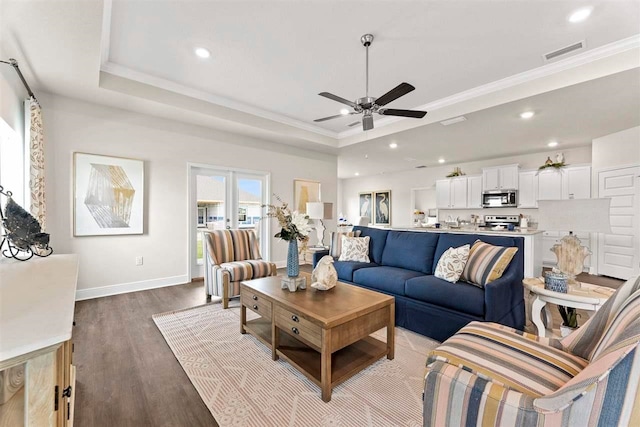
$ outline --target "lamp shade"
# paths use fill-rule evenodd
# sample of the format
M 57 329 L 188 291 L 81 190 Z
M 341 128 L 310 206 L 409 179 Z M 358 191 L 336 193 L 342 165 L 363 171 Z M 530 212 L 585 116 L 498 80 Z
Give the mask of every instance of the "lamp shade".
M 538 229 L 548 231 L 561 231 L 605 233 L 611 233 L 610 220 L 610 203 L 611 199 L 606 198 L 604 199 L 580 199 L 558 200 L 542 200 L 538 201 L 539 214 Z
M 333 203 L 313 202 L 308 202 L 306 205 L 307 214 L 310 219 L 332 219 Z

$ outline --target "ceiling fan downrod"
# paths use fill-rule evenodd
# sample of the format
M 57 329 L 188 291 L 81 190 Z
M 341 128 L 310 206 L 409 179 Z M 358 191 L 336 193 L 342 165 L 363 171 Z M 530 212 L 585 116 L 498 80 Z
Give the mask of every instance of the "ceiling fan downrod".
M 366 88 L 365 93 L 367 98 L 369 96 L 368 92 L 369 84 L 369 48 L 374 38 L 375 37 L 371 34 L 366 34 L 361 37 L 361 41 L 363 45 L 366 49 Z

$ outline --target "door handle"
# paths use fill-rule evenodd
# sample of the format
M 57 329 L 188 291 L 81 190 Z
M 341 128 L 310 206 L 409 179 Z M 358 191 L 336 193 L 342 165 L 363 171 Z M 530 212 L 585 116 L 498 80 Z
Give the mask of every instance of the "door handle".
M 292 327 L 291 329 L 293 333 L 297 335 L 298 333 L 299 335 L 299 331 L 296 327 Z
M 291 318 L 294 322 L 299 322 L 299 320 L 298 316 L 294 315 L 292 315 Z
M 255 295 L 253 295 L 252 298 L 253 300 L 257 300 L 259 298 Z
M 253 309 L 258 310 L 258 306 L 257 305 L 253 305 Z

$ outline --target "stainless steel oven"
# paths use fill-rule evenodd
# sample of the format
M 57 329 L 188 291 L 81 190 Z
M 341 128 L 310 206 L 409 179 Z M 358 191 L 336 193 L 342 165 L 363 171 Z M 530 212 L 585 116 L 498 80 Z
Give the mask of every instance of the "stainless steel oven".
M 497 207 L 517 207 L 517 190 L 499 190 L 497 191 L 484 191 L 482 198 L 482 205 L 484 208 Z

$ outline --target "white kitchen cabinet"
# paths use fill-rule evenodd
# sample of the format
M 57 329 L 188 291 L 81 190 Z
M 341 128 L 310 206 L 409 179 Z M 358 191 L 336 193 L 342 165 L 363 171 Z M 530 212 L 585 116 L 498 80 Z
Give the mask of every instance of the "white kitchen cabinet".
M 467 208 L 482 208 L 482 178 L 481 174 L 476 176 L 467 176 Z
M 537 200 L 561 200 L 563 192 L 562 189 L 562 172 L 555 169 L 546 170 L 540 171 L 538 175 L 538 191 Z
M 575 167 L 569 167 L 564 169 L 562 179 L 563 177 L 562 199 L 582 199 L 591 198 L 591 166 L 577 166 Z
M 507 190 L 518 189 L 519 167 L 518 165 L 507 165 L 498 167 L 486 168 L 483 169 L 483 191 Z
M 445 179 L 441 180 L 436 180 L 436 207 L 440 209 L 446 209 L 451 208 L 451 184 L 450 179 Z
M 520 208 L 537 208 L 538 192 L 538 180 L 537 171 L 531 171 L 519 172 L 519 179 L 518 206 Z
M 451 207 L 455 209 L 467 208 L 467 177 L 457 177 L 451 179 L 451 193 L 450 197 L 451 201 Z
M 438 180 L 436 182 L 436 204 L 438 209 L 463 209 L 467 208 L 467 176 Z

